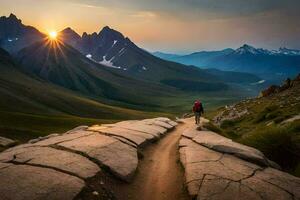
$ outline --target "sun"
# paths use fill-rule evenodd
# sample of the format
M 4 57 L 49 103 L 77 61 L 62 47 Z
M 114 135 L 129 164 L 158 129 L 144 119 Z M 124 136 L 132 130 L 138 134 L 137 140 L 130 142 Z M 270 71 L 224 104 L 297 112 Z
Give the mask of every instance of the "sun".
M 57 32 L 55 31 L 50 31 L 49 34 L 48 34 L 50 39 L 52 40 L 56 40 L 57 38 Z

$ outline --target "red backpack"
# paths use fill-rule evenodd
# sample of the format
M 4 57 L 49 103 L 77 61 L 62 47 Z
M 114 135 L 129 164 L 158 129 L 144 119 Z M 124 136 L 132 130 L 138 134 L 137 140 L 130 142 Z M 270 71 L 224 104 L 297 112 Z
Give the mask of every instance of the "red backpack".
M 196 112 L 201 112 L 202 110 L 202 103 L 200 101 L 196 101 L 194 104 L 193 111 Z

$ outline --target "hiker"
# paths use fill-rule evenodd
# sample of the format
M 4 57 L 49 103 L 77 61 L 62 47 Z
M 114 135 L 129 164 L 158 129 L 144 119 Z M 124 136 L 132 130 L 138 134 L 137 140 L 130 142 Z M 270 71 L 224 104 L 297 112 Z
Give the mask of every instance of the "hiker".
M 205 113 L 204 112 L 203 106 L 201 102 L 198 100 L 196 100 L 193 107 L 193 111 L 195 116 L 195 124 L 199 125 L 200 124 L 200 120 L 201 114 Z

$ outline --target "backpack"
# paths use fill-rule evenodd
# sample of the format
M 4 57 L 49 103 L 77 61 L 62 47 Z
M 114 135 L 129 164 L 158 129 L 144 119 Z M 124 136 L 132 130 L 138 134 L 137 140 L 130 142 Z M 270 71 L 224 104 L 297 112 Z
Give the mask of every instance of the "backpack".
M 197 100 L 194 104 L 193 111 L 196 112 L 202 112 L 202 103 L 198 101 Z

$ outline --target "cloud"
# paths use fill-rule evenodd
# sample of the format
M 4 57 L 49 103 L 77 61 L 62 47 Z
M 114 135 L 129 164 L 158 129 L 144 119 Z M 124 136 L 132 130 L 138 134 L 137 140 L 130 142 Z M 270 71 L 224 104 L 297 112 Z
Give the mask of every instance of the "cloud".
M 144 11 L 155 12 L 166 15 L 181 17 L 195 18 L 196 19 L 200 17 L 205 19 L 210 18 L 214 18 L 235 17 L 242 16 L 253 15 L 264 12 L 281 11 L 288 15 L 300 15 L 298 9 L 296 9 L 300 7 L 300 0 L 125 0 L 72 0 L 78 2 L 83 2 L 88 5 L 95 6 L 105 6 L 110 7 Z

